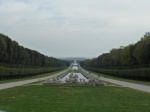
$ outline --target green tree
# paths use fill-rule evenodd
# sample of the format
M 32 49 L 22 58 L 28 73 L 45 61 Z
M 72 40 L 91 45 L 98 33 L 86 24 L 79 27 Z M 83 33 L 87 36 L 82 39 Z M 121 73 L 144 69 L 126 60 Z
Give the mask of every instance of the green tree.
M 122 65 L 126 66 L 130 66 L 135 64 L 135 58 L 133 57 L 134 45 L 130 45 L 126 47 L 122 50 L 122 56 L 121 61 Z
M 4 39 L 3 35 L 0 34 L 0 61 L 3 61 L 4 53 L 5 55 L 6 51 L 7 45 L 5 40 Z

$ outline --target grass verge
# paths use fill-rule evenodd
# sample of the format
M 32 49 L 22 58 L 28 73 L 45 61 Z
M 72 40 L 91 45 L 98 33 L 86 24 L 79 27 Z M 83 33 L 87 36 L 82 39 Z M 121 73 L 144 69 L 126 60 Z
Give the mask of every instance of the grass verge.
M 29 85 L 31 86 L 26 86 L 18 87 L 1 91 L 0 92 L 0 110 L 2 110 L 8 112 L 101 112 L 150 112 L 150 94 L 134 90 L 128 88 L 116 87 L 73 87 L 43 86 Z

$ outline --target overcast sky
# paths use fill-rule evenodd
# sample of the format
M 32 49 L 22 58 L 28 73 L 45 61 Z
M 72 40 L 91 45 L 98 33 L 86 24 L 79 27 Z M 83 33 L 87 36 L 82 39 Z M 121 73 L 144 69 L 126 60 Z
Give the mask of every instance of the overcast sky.
M 31 49 L 36 50 L 46 55 L 56 57 L 96 57 L 104 53 L 109 52 L 113 48 L 117 48 L 121 46 L 125 46 L 137 42 L 146 32 L 150 31 L 150 0 L 0 0 L 0 33 L 2 33 L 9 36 L 12 40 L 16 40 L 19 44 Z

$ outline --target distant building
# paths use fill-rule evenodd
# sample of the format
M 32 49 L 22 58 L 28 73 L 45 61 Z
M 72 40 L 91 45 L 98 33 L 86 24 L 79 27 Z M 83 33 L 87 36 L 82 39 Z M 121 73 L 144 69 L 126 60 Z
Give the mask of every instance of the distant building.
M 82 58 L 79 57 L 70 57 L 68 58 L 63 58 L 60 60 L 71 61 L 83 61 L 87 59 L 85 58 L 80 57 Z

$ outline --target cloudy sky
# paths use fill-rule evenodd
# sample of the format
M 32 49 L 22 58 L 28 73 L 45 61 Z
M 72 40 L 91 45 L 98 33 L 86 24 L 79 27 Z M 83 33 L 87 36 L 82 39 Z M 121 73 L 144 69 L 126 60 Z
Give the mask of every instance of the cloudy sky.
M 0 33 L 7 35 L 13 40 L 15 40 L 25 47 L 38 51 L 44 54 L 49 56 L 60 57 L 96 57 L 101 54 L 107 52 L 113 48 L 117 48 L 121 46 L 125 46 L 137 42 L 146 32 L 150 31 L 150 10 L 149 3 L 150 5 L 150 0 L 0 0 Z

